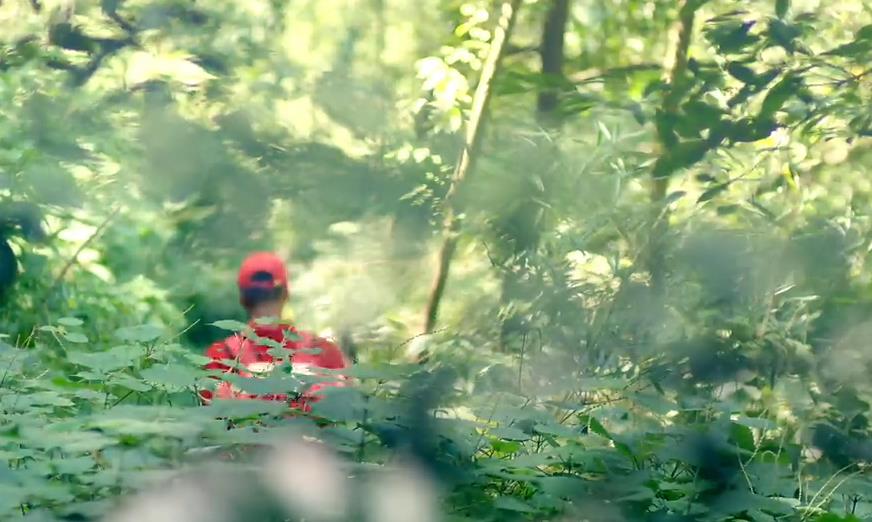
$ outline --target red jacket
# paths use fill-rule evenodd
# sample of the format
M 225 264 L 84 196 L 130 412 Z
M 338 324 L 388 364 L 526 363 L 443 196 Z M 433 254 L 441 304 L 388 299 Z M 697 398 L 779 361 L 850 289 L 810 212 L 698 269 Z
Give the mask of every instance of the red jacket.
M 291 358 L 294 373 L 303 374 L 317 374 L 317 368 L 342 369 L 348 366 L 345 356 L 337 346 L 325 339 L 317 337 L 307 332 L 302 332 L 289 325 L 265 325 L 251 324 L 250 326 L 257 337 L 270 339 L 283 344 L 285 349 L 294 352 Z M 261 373 L 271 370 L 275 363 L 274 359 L 269 353 L 271 347 L 257 344 L 239 333 L 211 345 L 204 353 L 213 360 L 204 367 L 209 370 L 222 370 L 228 373 L 237 373 L 241 376 L 250 378 L 255 373 Z M 286 401 L 288 397 L 283 395 L 257 396 L 243 392 L 227 382 L 221 381 L 214 393 L 209 390 L 201 390 L 200 395 L 205 403 L 209 403 L 214 396 L 221 399 L 257 399 Z M 344 386 L 344 378 L 336 375 L 336 380 L 315 384 L 305 391 L 299 401 L 291 401 L 291 407 L 309 411 L 311 402 L 319 400 L 318 391 L 329 386 Z M 251 371 L 239 371 L 223 364 L 222 360 L 234 360 Z M 299 352 L 300 349 L 320 349 L 320 353 Z

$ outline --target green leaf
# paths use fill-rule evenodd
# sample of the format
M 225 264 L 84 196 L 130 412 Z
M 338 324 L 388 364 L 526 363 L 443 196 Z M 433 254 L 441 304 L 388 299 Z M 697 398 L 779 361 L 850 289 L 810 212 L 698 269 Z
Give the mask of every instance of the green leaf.
M 49 391 L 38 391 L 23 397 L 25 397 L 32 405 L 44 405 L 64 407 L 74 406 L 74 403 L 67 398 L 55 392 Z
M 48 450 L 61 447 L 67 453 L 77 453 L 98 450 L 116 444 L 116 440 L 103 434 L 93 431 L 76 430 L 66 426 L 62 426 L 62 431 L 53 426 L 29 426 L 21 428 L 21 436 L 23 440 L 27 440 L 29 446 Z
M 613 137 L 607 126 L 601 121 L 597 120 L 596 122 L 598 130 L 599 135 L 603 137 L 607 141 L 613 141 Z
M 578 389 L 584 391 L 594 391 L 617 390 L 624 389 L 627 385 L 627 381 L 619 378 L 611 377 L 591 377 L 582 379 L 578 385 Z
M 799 88 L 802 84 L 802 78 L 792 72 L 790 72 L 770 89 L 763 101 L 758 118 L 771 118 L 777 111 L 781 110 L 784 105 L 792 96 L 796 95 Z
M 649 501 L 655 498 L 655 494 L 652 489 L 645 487 L 639 487 L 634 489 L 625 495 L 615 500 L 621 502 L 638 502 Z
M 72 343 L 77 344 L 85 344 L 89 342 L 89 339 L 84 334 L 73 332 L 65 332 L 63 335 L 64 339 Z
M 570 498 L 574 496 L 585 487 L 585 481 L 577 477 L 561 476 L 552 476 L 548 477 L 539 477 L 536 482 L 540 485 L 540 489 L 545 492 L 556 497 L 563 498 Z
M 272 371 L 264 377 L 257 376 L 248 378 L 232 374 L 225 375 L 224 379 L 245 392 L 251 394 L 260 396 L 265 395 L 284 395 L 298 393 L 302 387 L 299 379 L 279 371 Z
M 204 425 L 198 422 L 169 419 L 165 420 L 145 417 L 109 415 L 93 419 L 89 425 L 106 433 L 110 433 L 118 436 L 120 435 L 129 440 L 140 440 L 155 436 L 159 436 L 175 438 L 184 438 L 198 435 L 203 431 Z M 107 410 L 112 412 L 115 410 Z
M 325 394 L 324 398 L 312 405 L 312 412 L 316 415 L 334 421 L 342 422 L 353 421 L 360 421 L 363 417 L 363 412 L 367 405 L 366 398 L 361 391 L 354 388 L 336 388 L 329 394 Z
M 826 55 L 847 57 L 852 56 L 861 57 L 872 53 L 872 23 L 860 29 L 856 34 L 854 40 L 846 44 L 841 45 L 822 54 Z
M 752 142 L 767 138 L 778 126 L 771 115 L 761 115 L 756 118 L 742 118 L 733 122 L 728 131 L 726 136 L 734 143 Z
M 491 441 L 491 446 L 496 452 L 504 454 L 513 454 L 519 451 L 521 447 L 521 443 L 517 441 L 513 441 L 501 439 L 495 439 Z
M 198 353 L 189 352 L 185 352 L 183 355 L 187 360 L 193 364 L 198 367 L 202 367 L 212 361 L 211 358 Z
M 99 372 L 107 372 L 131 366 L 137 358 L 141 355 L 138 348 L 126 346 L 117 346 L 105 352 L 72 352 L 68 353 L 67 358 L 69 362 L 95 370 Z
M 246 330 L 250 327 L 246 324 L 238 321 L 232 320 L 219 320 L 209 324 L 223 330 L 237 332 L 241 332 Z
M 777 428 L 776 423 L 769 419 L 761 417 L 749 417 L 741 415 L 736 418 L 735 423 L 752 428 L 764 430 L 773 430 Z
M 155 325 L 141 325 L 139 326 L 122 328 L 116 331 L 115 336 L 121 340 L 126 342 L 149 343 L 159 338 L 163 333 L 163 329 Z
M 731 425 L 730 434 L 732 439 L 739 448 L 748 451 L 754 451 L 755 447 L 754 437 L 750 429 L 746 426 L 734 423 Z
M 780 19 L 774 19 L 769 22 L 768 34 L 771 41 L 785 49 L 788 53 L 792 53 L 796 50 L 796 46 L 795 42 L 796 38 L 800 36 L 802 32 L 798 25 L 789 24 Z
M 695 126 L 698 128 L 707 128 L 712 121 L 717 121 L 725 112 L 717 106 L 699 99 L 692 99 L 681 105 L 685 120 L 689 118 L 698 121 Z
M 73 317 L 63 317 L 59 319 L 58 318 L 57 323 L 66 327 L 79 327 L 83 325 L 83 321 L 77 318 Z
M 710 200 L 714 198 L 718 195 L 723 192 L 729 187 L 729 183 L 723 183 L 709 189 L 705 191 L 701 194 L 697 200 L 697 203 L 702 203 Z
M 179 365 L 163 365 L 159 366 L 153 366 L 143 370 L 139 373 L 146 382 L 165 388 L 181 390 L 194 386 L 197 382 L 201 375 L 197 368 L 186 367 Z
M 666 198 L 665 203 L 668 205 L 674 203 L 684 197 L 687 193 L 684 191 L 676 191 L 669 194 Z
M 760 495 L 754 494 L 747 490 L 727 491 L 719 500 L 721 506 L 735 506 L 735 512 L 738 513 L 740 509 L 749 511 L 754 509 L 778 515 L 788 515 L 794 513 L 794 507 L 785 502 Z
M 677 144 L 670 149 L 655 162 L 652 173 L 653 177 L 658 178 L 667 177 L 682 169 L 689 167 L 703 159 L 712 146 L 705 140 L 698 139 L 696 140 L 688 140 Z
M 89 457 L 80 457 L 78 458 L 72 458 L 53 460 L 51 463 L 57 473 L 73 475 L 79 475 L 95 467 L 95 462 L 93 458 Z
M 775 12 L 777 17 L 782 19 L 785 18 L 790 8 L 790 0 L 776 0 Z
M 743 22 L 738 20 L 728 22 L 713 24 L 708 27 L 704 31 L 707 39 L 718 48 L 719 52 L 726 54 L 731 54 L 741 52 L 758 41 L 760 37 L 750 34 L 750 29 L 755 25 L 754 22 Z
M 216 399 L 208 406 L 202 409 L 212 417 L 239 419 L 257 417 L 263 415 L 279 415 L 288 411 L 288 406 L 285 402 L 275 401 L 251 400 L 224 400 Z
M 530 439 L 530 435 L 517 428 L 511 427 L 501 427 L 489 430 L 491 435 L 502 439 L 513 441 L 524 441 Z
M 528 504 L 513 497 L 505 496 L 501 496 L 496 499 L 494 505 L 497 509 L 525 513 L 534 513 L 538 511 Z
M 131 390 L 139 392 L 145 392 L 151 390 L 152 386 L 142 381 L 125 374 L 115 376 L 109 380 L 109 384 L 113 386 L 119 386 Z
M 579 415 L 579 423 L 582 425 L 586 425 L 592 432 L 597 434 L 609 440 L 613 440 L 612 436 L 597 419 L 592 416 L 588 415 Z
M 578 426 L 567 426 L 558 424 L 537 424 L 533 429 L 538 433 L 546 435 L 552 435 L 557 437 L 570 438 L 574 438 L 582 435 L 582 434 Z
M 256 344 L 270 348 L 274 357 L 281 358 L 288 353 L 281 354 L 281 350 L 287 351 L 283 343 L 267 337 L 261 337 L 256 335 L 251 331 L 246 331 L 245 337 Z M 278 350 L 281 355 L 274 355 Z
M 727 72 L 736 79 L 746 84 L 755 84 L 757 81 L 757 75 L 751 68 L 737 62 L 730 62 L 727 67 Z
M 641 392 L 639 393 L 633 394 L 632 398 L 639 406 L 648 410 L 658 415 L 665 415 L 671 411 L 678 409 L 677 403 L 660 393 L 649 392 Z

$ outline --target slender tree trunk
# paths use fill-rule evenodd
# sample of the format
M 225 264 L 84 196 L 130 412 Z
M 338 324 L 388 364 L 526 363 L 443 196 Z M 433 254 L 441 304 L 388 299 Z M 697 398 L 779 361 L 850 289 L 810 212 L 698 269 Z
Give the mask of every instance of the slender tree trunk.
M 546 77 L 546 81 L 562 79 L 563 72 L 565 33 L 570 4 L 569 0 L 553 0 L 543 27 L 540 50 L 541 66 L 541 73 Z M 537 115 L 543 123 L 548 126 L 558 125 L 553 117 L 559 106 L 558 89 L 546 86 L 539 92 L 537 102 Z
M 668 88 L 660 110 L 660 115 L 665 122 L 674 121 L 682 98 L 685 93 L 684 82 L 687 82 L 688 55 L 693 32 L 696 12 L 706 0 L 682 0 L 679 10 L 679 17 L 677 27 L 677 44 L 667 75 Z M 652 207 L 652 222 L 648 249 L 647 262 L 653 288 L 657 291 L 662 291 L 665 286 L 665 247 L 664 242 L 668 229 L 668 211 L 666 200 L 671 172 L 653 174 L 650 195 Z M 671 125 L 658 125 L 658 138 L 661 156 L 667 153 L 678 142 Z
M 536 119 L 547 130 L 558 130 L 561 120 L 559 109 L 559 94 L 561 90 L 558 84 L 563 80 L 565 33 L 569 12 L 570 0 L 552 0 L 542 30 L 539 51 L 541 63 L 541 72 L 546 82 L 537 95 Z M 505 267 L 502 279 L 500 305 L 504 315 L 501 320 L 499 345 L 501 350 L 505 351 L 512 335 L 523 329 L 518 316 L 510 307 L 512 301 L 519 298 L 523 290 L 522 275 L 527 263 L 518 263 L 524 260 L 525 255 L 535 252 L 539 244 L 539 233 L 540 225 L 536 222 L 541 206 L 535 200 L 527 200 L 507 219 L 508 223 L 518 223 L 525 232 L 523 241 L 519 238 L 515 238 L 512 258 L 514 266 Z M 540 147 L 553 146 L 550 140 L 541 140 Z M 550 166 L 543 164 L 541 169 L 546 172 Z M 535 194 L 536 188 L 532 187 L 528 194 Z
M 480 146 L 484 119 L 491 99 L 491 84 L 500 64 L 505 48 L 505 44 L 511 33 L 522 0 L 502 1 L 500 8 L 500 18 L 496 27 L 488 56 L 483 66 L 482 71 L 473 99 L 464 145 L 457 162 L 450 186 L 444 201 L 443 244 L 440 250 L 438 267 L 427 304 L 425 316 L 425 333 L 431 333 L 435 327 L 440 303 L 443 295 L 449 272 L 452 259 L 457 246 L 460 223 L 458 219 L 455 199 L 457 192 L 472 171 L 473 161 Z

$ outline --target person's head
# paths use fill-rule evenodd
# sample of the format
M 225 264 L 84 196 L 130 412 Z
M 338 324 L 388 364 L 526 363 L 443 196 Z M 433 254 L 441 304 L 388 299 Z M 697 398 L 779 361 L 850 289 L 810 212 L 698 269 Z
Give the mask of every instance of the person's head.
M 241 265 L 238 276 L 238 284 L 241 304 L 252 319 L 264 317 L 280 317 L 283 308 L 288 298 L 288 274 L 284 263 L 277 255 L 266 252 L 258 252 L 248 256 Z

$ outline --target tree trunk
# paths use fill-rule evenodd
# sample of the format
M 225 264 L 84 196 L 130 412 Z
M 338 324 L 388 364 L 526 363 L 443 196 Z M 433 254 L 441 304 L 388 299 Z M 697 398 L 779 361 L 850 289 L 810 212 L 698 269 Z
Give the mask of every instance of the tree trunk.
M 513 335 L 521 332 L 525 329 L 521 317 L 510 306 L 513 300 L 523 299 L 524 285 L 522 278 L 524 271 L 528 269 L 526 257 L 538 248 L 540 236 L 540 225 L 537 220 L 542 206 L 532 199 L 525 202 L 507 218 L 507 223 L 521 224 L 517 228 L 525 232 L 523 239 L 514 237 L 511 266 L 506 267 L 502 277 L 500 304 L 502 312 L 499 345 L 501 350 L 505 351 Z M 539 50 L 541 63 L 541 72 L 546 84 L 540 89 L 537 97 L 536 116 L 537 120 L 547 131 L 558 130 L 561 120 L 559 105 L 560 84 L 563 80 L 565 32 L 569 13 L 570 0 L 553 0 L 543 25 Z M 554 147 L 551 139 L 538 140 L 538 147 Z M 524 194 L 536 195 L 537 189 L 530 180 L 530 190 Z M 542 164 L 541 168 L 543 173 L 549 170 L 549 165 Z M 549 154 L 544 157 L 553 157 Z
M 563 72 L 565 33 L 569 10 L 569 0 L 553 0 L 543 27 L 540 50 L 541 66 L 541 71 L 546 81 L 563 80 Z M 537 115 L 545 126 L 556 126 L 558 122 L 553 118 L 559 106 L 558 89 L 546 86 L 539 91 L 537 103 Z
M 685 92 L 683 85 L 687 80 L 685 76 L 688 68 L 688 54 L 693 31 L 696 12 L 706 0 L 683 0 L 679 9 L 679 17 L 677 29 L 678 35 L 676 47 L 667 78 L 668 86 L 660 111 L 665 122 L 674 121 L 682 98 Z M 665 288 L 666 267 L 664 242 L 668 231 L 668 209 L 666 202 L 671 172 L 653 174 L 650 196 L 652 211 L 651 218 L 652 222 L 648 246 L 647 268 L 651 278 L 652 288 L 658 293 Z M 661 157 L 678 143 L 670 125 L 658 126 L 658 139 Z
M 471 173 L 475 156 L 480 145 L 484 120 L 491 97 L 491 84 L 500 64 L 508 40 L 515 22 L 521 0 L 502 1 L 500 8 L 500 18 L 496 27 L 488 56 L 483 66 L 481 75 L 473 99 L 464 146 L 460 153 L 448 192 L 444 200 L 443 244 L 440 250 L 438 268 L 429 297 L 425 314 L 425 333 L 432 333 L 437 320 L 439 307 L 444 291 L 453 255 L 456 250 L 460 225 L 457 215 L 455 199 L 458 190 Z

